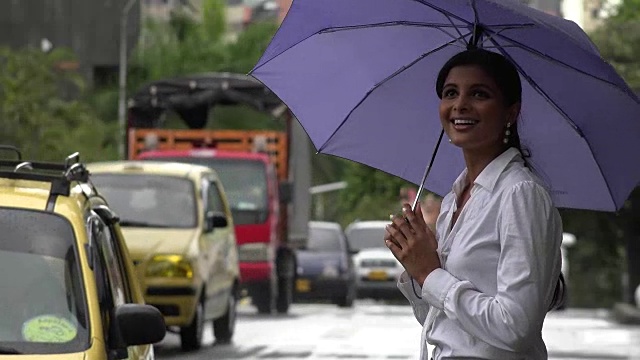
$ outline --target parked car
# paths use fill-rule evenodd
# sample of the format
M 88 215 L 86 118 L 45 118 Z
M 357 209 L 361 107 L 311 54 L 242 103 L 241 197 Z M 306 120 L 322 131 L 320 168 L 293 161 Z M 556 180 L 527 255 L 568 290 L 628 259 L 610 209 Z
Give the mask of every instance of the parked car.
M 329 300 L 341 307 L 352 307 L 356 296 L 355 273 L 348 246 L 342 227 L 338 223 L 317 221 L 310 221 L 309 226 L 309 239 L 307 247 L 301 250 L 297 250 L 297 256 L 298 262 L 295 299 L 299 301 L 320 300 Z
M 569 263 L 567 252 L 569 248 L 575 245 L 576 240 L 576 236 L 570 233 L 564 232 L 562 241 L 561 246 L 561 260 L 562 258 L 561 271 L 564 278 L 565 290 L 565 299 L 564 303 L 557 307 L 557 310 L 564 310 L 568 307 L 571 286 L 570 282 Z
M 125 238 L 137 268 L 146 301 L 161 311 L 168 326 L 179 327 L 182 349 L 187 350 L 198 349 L 201 345 L 205 321 L 213 319 L 213 333 L 218 342 L 227 342 L 231 340 L 235 329 L 239 274 L 237 247 L 231 212 L 221 183 L 215 171 L 203 166 L 169 162 L 135 161 L 118 161 L 89 164 L 94 183 L 120 216 Z
M 133 265 L 122 235 L 118 218 L 107 203 L 89 182 L 89 176 L 77 153 L 58 163 L 44 163 L 23 161 L 17 148 L 2 146 L 3 150 L 10 150 L 16 153 L 16 160 L 0 160 L 0 264 L 0 358 L 88 360 L 127 359 L 133 360 L 154 359 L 153 344 L 164 339 L 166 330 L 162 315 L 157 309 L 144 303 Z
M 345 232 L 350 249 L 354 252 L 353 258 L 356 275 L 356 285 L 358 297 L 386 298 L 390 297 L 394 298 L 402 296 L 396 285 L 398 279 L 404 270 L 401 264 L 384 244 L 383 238 L 385 231 L 385 227 L 390 221 L 357 221 L 346 227 Z

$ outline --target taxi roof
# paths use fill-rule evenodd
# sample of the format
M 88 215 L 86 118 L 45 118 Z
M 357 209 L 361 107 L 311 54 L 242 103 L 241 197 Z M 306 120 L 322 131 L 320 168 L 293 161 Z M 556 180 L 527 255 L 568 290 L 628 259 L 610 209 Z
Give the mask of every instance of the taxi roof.
M 196 178 L 202 174 L 212 174 L 217 177 L 214 170 L 206 166 L 176 162 L 152 161 L 118 160 L 120 161 L 111 161 L 91 163 L 87 164 L 87 167 L 91 173 L 99 174 L 110 173 L 151 174 L 158 175 L 182 177 Z

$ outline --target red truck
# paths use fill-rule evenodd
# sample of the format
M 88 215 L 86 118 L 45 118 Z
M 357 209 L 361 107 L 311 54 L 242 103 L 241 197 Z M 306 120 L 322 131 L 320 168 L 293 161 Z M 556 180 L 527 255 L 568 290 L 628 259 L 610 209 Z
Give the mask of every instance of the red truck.
M 129 102 L 129 125 L 127 131 L 127 150 L 129 159 L 175 161 L 199 164 L 213 167 L 221 179 L 232 210 L 237 240 L 243 293 L 249 296 L 260 313 L 270 313 L 274 308 L 280 313 L 287 313 L 293 298 L 297 262 L 294 249 L 306 246 L 310 213 L 310 199 L 309 188 L 311 183 L 310 144 L 305 132 L 277 98 L 258 82 L 244 75 L 221 74 L 209 74 L 161 81 L 144 86 Z M 280 111 L 284 118 L 284 131 L 262 130 L 167 129 L 158 126 L 159 121 L 143 119 L 150 114 L 160 114 L 167 110 L 179 109 L 185 122 L 190 125 L 202 126 L 203 120 L 190 118 L 189 108 L 214 105 L 217 101 L 229 105 L 249 105 L 264 111 Z M 211 88 L 216 88 L 215 97 L 209 96 Z

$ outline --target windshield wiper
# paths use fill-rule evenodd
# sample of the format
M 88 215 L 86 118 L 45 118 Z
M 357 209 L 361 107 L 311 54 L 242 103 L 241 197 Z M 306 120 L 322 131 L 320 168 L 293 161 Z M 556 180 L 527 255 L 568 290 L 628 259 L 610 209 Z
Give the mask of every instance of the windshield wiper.
M 21 354 L 23 353 L 14 348 L 10 347 L 0 346 L 0 354 Z

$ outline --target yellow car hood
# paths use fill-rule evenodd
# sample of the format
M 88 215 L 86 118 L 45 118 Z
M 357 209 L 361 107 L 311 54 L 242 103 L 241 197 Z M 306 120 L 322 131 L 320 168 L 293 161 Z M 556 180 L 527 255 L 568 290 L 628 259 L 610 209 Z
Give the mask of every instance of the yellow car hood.
M 156 254 L 187 254 L 191 246 L 197 246 L 195 239 L 198 233 L 197 229 L 154 228 L 147 228 L 125 227 L 122 230 L 129 252 L 133 260 L 143 260 L 151 257 Z
M 0 359 L 23 360 L 81 360 L 85 359 L 85 353 L 70 353 L 68 354 L 40 354 L 10 355 L 0 355 Z

